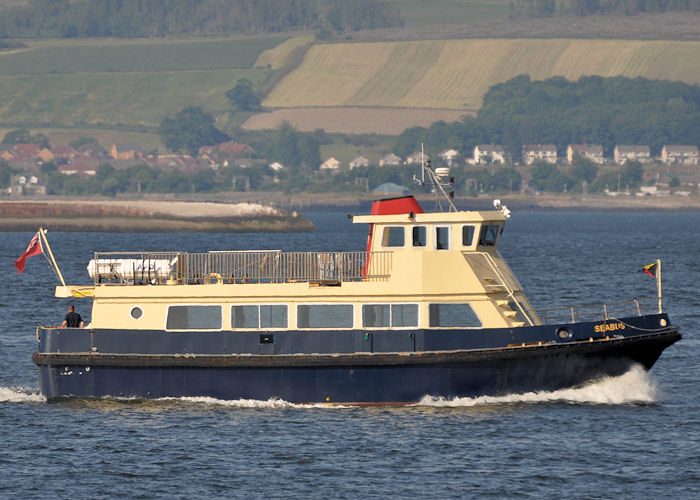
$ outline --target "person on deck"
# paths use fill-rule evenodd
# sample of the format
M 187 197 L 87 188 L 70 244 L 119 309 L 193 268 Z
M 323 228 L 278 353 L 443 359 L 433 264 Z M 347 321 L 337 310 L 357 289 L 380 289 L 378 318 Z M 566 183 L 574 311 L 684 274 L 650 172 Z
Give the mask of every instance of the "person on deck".
M 84 328 L 84 322 L 82 318 L 79 314 L 75 312 L 73 304 L 68 306 L 68 311 L 63 322 L 61 326 L 64 327 L 76 328 L 77 327 Z

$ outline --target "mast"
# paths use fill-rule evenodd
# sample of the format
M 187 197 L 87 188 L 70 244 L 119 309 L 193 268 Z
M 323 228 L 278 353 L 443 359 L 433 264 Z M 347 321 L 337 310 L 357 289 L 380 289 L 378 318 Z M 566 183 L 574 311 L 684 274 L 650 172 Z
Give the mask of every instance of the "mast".
M 39 233 L 41 237 L 47 248 L 50 259 L 49 261 L 64 287 L 66 286 L 64 279 L 53 254 L 46 235 L 46 231 L 40 227 L 39 229 Z
M 420 186 L 430 186 L 436 194 L 436 202 L 439 210 L 444 212 L 441 200 L 447 202 L 449 212 L 456 212 L 457 209 L 453 202 L 454 196 L 454 190 L 447 191 L 445 188 L 454 189 L 454 178 L 450 176 L 448 182 L 443 183 L 432 168 L 430 160 L 425 161 L 424 154 L 423 143 L 421 143 L 421 176 L 420 180 L 414 173 L 413 181 Z

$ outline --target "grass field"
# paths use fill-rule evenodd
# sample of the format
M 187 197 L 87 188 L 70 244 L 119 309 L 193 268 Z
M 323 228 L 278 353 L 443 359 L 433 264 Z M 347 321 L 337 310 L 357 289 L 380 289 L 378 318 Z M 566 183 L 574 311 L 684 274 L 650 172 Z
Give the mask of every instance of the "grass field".
M 152 127 L 157 127 L 164 116 L 173 114 L 189 104 L 199 106 L 223 118 L 231 106 L 226 100 L 225 91 L 233 86 L 238 78 L 247 78 L 255 83 L 263 79 L 267 72 L 260 70 L 235 70 L 226 70 L 138 73 L 109 73 L 9 76 L 0 77 L 0 115 L 3 123 L 27 123 L 70 126 L 95 124 L 112 125 L 142 125 Z
M 299 67 L 280 82 L 263 102 L 266 107 L 284 108 L 316 106 L 341 107 L 345 106 L 423 108 L 466 110 L 478 110 L 483 96 L 490 86 L 524 73 L 530 74 L 533 79 L 544 79 L 556 74 L 573 80 L 585 75 L 642 77 L 677 80 L 700 85 L 700 42 L 619 40 L 515 39 L 475 39 L 471 40 L 437 40 L 406 42 L 320 44 L 312 47 Z
M 100 73 L 105 72 L 146 72 L 224 69 L 242 69 L 251 68 L 261 53 L 283 42 L 283 37 L 233 38 L 170 40 L 165 39 L 149 40 L 103 40 L 35 41 L 27 42 L 28 48 L 0 54 L 0 75 Z
M 391 135 L 397 135 L 407 128 L 415 126 L 428 126 L 437 121 L 443 120 L 448 122 L 459 120 L 461 116 L 468 113 L 464 111 L 441 109 L 389 108 L 333 107 L 325 108 L 291 108 L 277 109 L 270 112 L 256 114 L 250 117 L 243 125 L 243 129 L 254 130 L 272 129 L 277 127 L 284 121 L 288 121 L 298 129 L 304 131 L 313 131 L 322 127 L 326 132 L 360 134 L 371 133 Z
M 284 42 L 286 37 L 270 37 L 160 40 L 105 40 L 29 41 L 27 49 L 0 52 L 0 125 L 9 128 L 25 125 L 31 129 L 91 126 L 123 128 L 143 126 L 152 130 L 159 125 L 163 117 L 173 114 L 188 105 L 201 106 L 215 116 L 218 125 L 225 129 L 233 125 L 233 110 L 224 93 L 234 86 L 237 79 L 248 78 L 256 85 L 262 84 L 272 72 L 268 69 L 252 69 L 261 53 Z
M 404 21 L 406 26 L 419 26 L 449 24 L 459 24 L 507 18 L 511 0 L 392 0 L 391 4 L 399 8 L 401 17 Z

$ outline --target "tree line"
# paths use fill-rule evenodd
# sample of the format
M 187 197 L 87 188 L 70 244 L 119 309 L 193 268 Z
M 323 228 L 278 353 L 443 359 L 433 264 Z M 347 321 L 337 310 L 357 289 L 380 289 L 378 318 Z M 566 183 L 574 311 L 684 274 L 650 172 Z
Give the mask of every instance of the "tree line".
M 646 12 L 651 13 L 674 11 L 700 11 L 700 3 L 696 0 L 516 0 L 510 3 L 510 13 L 512 17 L 522 16 L 529 17 L 544 17 L 559 14 L 570 14 L 582 16 L 597 14 L 620 14 L 629 15 Z
M 400 24 L 398 10 L 385 2 L 377 0 L 329 0 L 320 3 L 315 0 L 145 0 L 133 1 L 111 0 L 30 0 L 25 4 L 0 8 L 0 38 L 17 37 L 61 37 L 65 38 L 88 37 L 159 37 L 189 34 L 212 34 L 266 32 L 276 32 L 294 29 L 319 29 L 328 26 L 337 31 L 369 29 Z
M 417 127 L 408 129 L 398 136 L 394 151 L 401 156 L 420 149 L 421 142 L 432 152 L 451 147 L 465 153 L 472 151 L 477 144 L 500 143 L 515 161 L 520 158 L 523 144 L 555 143 L 561 154 L 569 144 L 589 143 L 602 145 L 606 156 L 611 156 L 616 144 L 641 144 L 650 146 L 653 154 L 658 155 L 664 144 L 696 144 L 700 133 L 700 86 L 676 82 L 621 77 L 605 78 L 594 76 L 583 77 L 576 81 L 569 81 L 562 77 L 553 77 L 543 81 L 532 81 L 526 74 L 491 87 L 484 97 L 482 107 L 476 117 L 464 117 L 461 121 L 452 123 L 438 122 L 427 128 Z

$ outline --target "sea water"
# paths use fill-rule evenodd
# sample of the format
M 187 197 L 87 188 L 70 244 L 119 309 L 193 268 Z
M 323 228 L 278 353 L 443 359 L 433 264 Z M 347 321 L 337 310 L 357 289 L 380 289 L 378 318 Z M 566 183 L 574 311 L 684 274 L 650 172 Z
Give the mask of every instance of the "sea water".
M 24 275 L 17 275 L 13 265 L 33 233 L 4 233 L 0 239 L 2 326 L 0 330 L 0 498 L 133 498 L 298 497 L 325 498 L 402 497 L 455 498 L 476 497 L 697 498 L 700 492 L 700 380 L 698 330 L 700 247 L 700 213 L 564 213 L 515 211 L 503 234 L 501 252 L 514 270 L 536 308 L 619 301 L 656 296 L 656 281 L 638 270 L 661 257 L 664 306 L 685 337 L 668 349 L 649 373 L 638 367 L 619 377 L 603 379 L 579 388 L 494 397 L 446 399 L 426 397 L 417 405 L 402 407 L 299 406 L 280 400 L 259 401 L 198 398 L 67 400 L 49 403 L 38 393 L 37 371 L 30 358 L 35 346 L 34 327 L 62 322 L 68 301 L 52 297 L 57 280 L 41 255 L 28 260 Z M 343 212 L 309 214 L 320 230 L 310 234 L 125 234 L 49 233 L 50 242 L 68 284 L 89 284 L 85 267 L 95 251 L 278 249 L 287 251 L 364 250 L 367 227 L 352 225 Z M 74 300 L 77 311 L 90 321 L 89 301 Z

